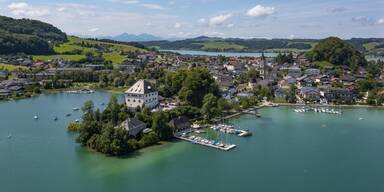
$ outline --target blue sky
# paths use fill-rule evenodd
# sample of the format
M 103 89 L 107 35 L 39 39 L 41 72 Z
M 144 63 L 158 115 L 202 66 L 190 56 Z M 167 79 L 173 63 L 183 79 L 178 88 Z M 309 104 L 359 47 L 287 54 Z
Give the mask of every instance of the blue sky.
M 192 0 L 89 0 L 65 1 L 43 0 L 26 0 L 22 1 L 0 0 L 0 14 L 17 18 L 29 18 L 38 19 L 55 25 L 70 34 L 97 36 L 104 35 L 115 35 L 125 32 L 133 34 L 148 33 L 167 38 L 177 37 L 182 38 L 193 37 L 203 35 L 212 36 L 250 38 L 254 37 L 277 38 L 323 38 L 329 36 L 338 36 L 342 38 L 361 37 L 384 37 L 384 0 L 290 0 Z

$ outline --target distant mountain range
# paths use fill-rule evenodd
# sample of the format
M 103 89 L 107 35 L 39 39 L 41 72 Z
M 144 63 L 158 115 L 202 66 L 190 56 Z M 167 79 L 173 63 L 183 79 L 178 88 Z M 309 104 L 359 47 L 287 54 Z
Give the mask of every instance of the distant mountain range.
M 122 34 L 114 36 L 102 36 L 97 38 L 100 39 L 108 39 L 116 41 L 125 42 L 141 42 L 154 41 L 158 41 L 163 40 L 162 38 L 157 36 L 145 33 L 137 35 L 133 34 L 123 33 Z

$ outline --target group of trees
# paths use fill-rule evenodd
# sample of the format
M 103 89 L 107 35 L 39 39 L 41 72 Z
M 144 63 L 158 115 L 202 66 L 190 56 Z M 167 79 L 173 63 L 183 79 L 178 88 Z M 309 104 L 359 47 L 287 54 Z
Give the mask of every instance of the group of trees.
M 203 68 L 195 68 L 188 70 L 183 70 L 183 69 L 168 73 L 165 78 L 161 79 L 161 84 L 159 88 L 163 96 L 170 97 L 177 95 L 180 100 L 185 104 L 197 107 L 201 107 L 203 103 L 203 99 L 205 95 L 211 93 L 214 95 L 219 95 L 219 90 L 217 85 L 207 69 Z
M 161 140 L 168 140 L 172 138 L 173 134 L 172 128 L 168 124 L 170 117 L 169 113 L 161 112 L 152 113 L 146 108 L 139 108 L 135 111 L 129 111 L 124 104 L 119 104 L 118 100 L 116 96 L 112 96 L 105 110 L 101 112 L 99 109 L 95 109 L 93 102 L 89 101 L 85 102 L 82 108 L 83 113 L 82 122 L 80 123 L 70 123 L 68 126 L 68 131 L 73 132 L 77 132 L 78 134 L 76 141 L 82 145 L 91 149 L 108 155 L 117 156 L 121 156 L 126 155 L 136 150 L 156 143 Z M 135 138 L 129 136 L 128 131 L 118 126 L 129 117 L 135 117 L 146 123 L 149 128 L 152 128 L 153 131 L 149 133 L 143 134 Z
M 306 53 L 307 58 L 312 61 L 326 61 L 335 65 L 344 65 L 349 66 L 354 69 L 356 69 L 360 66 L 364 66 L 368 63 L 365 59 L 363 54 L 361 53 L 350 44 L 336 37 L 330 37 L 320 41 L 312 50 Z
M 15 19 L 7 17 L 0 16 L 0 53 L 5 54 L 25 53 L 26 54 L 49 54 L 53 53 L 52 44 L 58 43 L 67 41 L 67 35 L 61 31 L 57 28 L 49 24 L 34 20 L 26 19 Z
M 283 54 L 280 53 L 276 56 L 275 61 L 280 64 L 289 63 L 293 63 L 294 61 L 293 55 L 291 52 L 288 54 L 285 53 Z

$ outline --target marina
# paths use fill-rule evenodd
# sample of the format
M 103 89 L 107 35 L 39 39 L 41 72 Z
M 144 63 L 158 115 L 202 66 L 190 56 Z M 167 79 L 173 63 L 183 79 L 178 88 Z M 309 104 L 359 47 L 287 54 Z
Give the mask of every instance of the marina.
M 294 112 L 299 113 L 313 112 L 318 113 L 332 114 L 341 115 L 342 113 L 342 111 L 341 110 L 337 110 L 333 108 L 323 107 L 301 107 L 303 108 L 299 108 L 293 109 Z
M 213 140 L 205 139 L 201 137 L 193 136 L 188 136 L 188 134 L 187 133 L 184 133 L 180 134 L 176 134 L 175 137 L 182 140 L 190 142 L 193 144 L 197 144 L 213 148 L 225 151 L 228 151 L 235 148 L 237 146 L 234 144 L 228 144 L 221 142 Z

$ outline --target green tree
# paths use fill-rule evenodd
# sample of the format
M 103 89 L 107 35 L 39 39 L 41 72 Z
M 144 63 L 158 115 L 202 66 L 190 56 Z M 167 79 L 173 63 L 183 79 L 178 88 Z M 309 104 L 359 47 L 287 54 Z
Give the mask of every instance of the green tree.
M 161 140 L 168 140 L 172 138 L 173 137 L 173 133 L 172 128 L 168 125 L 169 119 L 166 113 L 161 111 L 153 113 L 152 124 L 152 130 L 158 135 Z
M 217 106 L 218 106 L 218 102 L 217 104 L 218 99 L 215 95 L 211 94 L 206 94 L 203 100 L 203 105 L 201 109 L 201 113 L 203 114 L 205 119 L 208 120 L 212 119 L 212 118 L 217 116 L 220 113 Z

